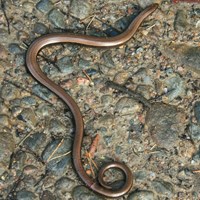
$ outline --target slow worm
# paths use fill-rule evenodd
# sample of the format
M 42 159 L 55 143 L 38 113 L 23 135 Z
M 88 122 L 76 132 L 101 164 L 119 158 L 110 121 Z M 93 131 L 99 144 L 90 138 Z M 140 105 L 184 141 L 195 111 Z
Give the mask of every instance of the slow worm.
M 26 64 L 29 70 L 35 79 L 54 93 L 65 102 L 71 111 L 73 115 L 75 123 L 75 134 L 73 146 L 73 162 L 75 169 L 79 176 L 86 185 L 92 190 L 102 195 L 109 197 L 118 197 L 123 195 L 131 189 L 133 180 L 132 173 L 129 168 L 125 165 L 121 163 L 117 162 L 112 162 L 107 164 L 100 169 L 98 176 L 98 180 L 94 180 L 87 175 L 83 167 L 81 159 L 81 148 L 84 131 L 84 125 L 82 115 L 78 106 L 70 95 L 65 92 L 61 87 L 56 84 L 45 75 L 42 71 L 37 61 L 37 56 L 40 50 L 44 47 L 50 44 L 63 43 L 75 43 L 95 47 L 109 47 L 118 46 L 128 41 L 135 33 L 142 22 L 147 17 L 157 9 L 158 4 L 152 4 L 145 9 L 134 19 L 125 32 L 121 33 L 120 35 L 108 38 L 101 38 L 92 36 L 80 35 L 76 35 L 64 33 L 54 33 L 42 36 L 35 40 L 30 46 L 27 51 L 26 58 Z M 124 173 L 125 177 L 125 183 L 120 189 L 114 190 L 104 182 L 103 177 L 106 170 L 111 168 L 118 168 Z

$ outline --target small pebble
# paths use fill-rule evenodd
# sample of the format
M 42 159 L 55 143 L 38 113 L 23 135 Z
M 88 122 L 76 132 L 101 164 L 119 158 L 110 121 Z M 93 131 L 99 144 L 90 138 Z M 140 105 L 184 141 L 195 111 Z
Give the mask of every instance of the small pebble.
M 196 15 L 199 16 L 200 16 L 200 8 L 197 8 L 193 10 Z
M 36 112 L 36 113 L 40 118 L 41 116 L 44 117 L 51 116 L 53 114 L 54 110 L 52 107 L 52 106 L 44 104 L 40 104 L 37 109 Z
M 19 116 L 18 114 L 18 119 L 23 121 L 30 125 L 31 126 L 35 127 L 34 126 L 36 125 L 37 121 L 35 114 L 35 112 L 30 108 L 25 108 L 20 114 Z
M 91 11 L 91 4 L 89 0 L 83 0 L 85 1 L 79 0 L 72 0 L 70 6 L 70 14 L 75 17 L 79 19 L 83 19 L 89 16 Z
M 63 57 L 57 61 L 57 65 L 60 70 L 61 73 L 66 74 L 64 75 L 70 74 L 74 71 L 74 67 L 70 57 L 66 56 L 64 57 Z
M 168 149 L 173 148 L 171 147 L 177 146 L 178 138 L 178 136 L 184 133 L 185 129 L 184 123 L 185 121 L 185 113 L 182 111 L 178 111 L 176 107 L 174 106 L 164 104 L 160 103 L 156 103 L 151 106 L 151 108 L 147 113 L 146 118 L 146 122 L 145 126 L 148 128 L 148 132 L 149 132 L 152 138 L 158 146 L 164 147 Z
M 145 68 L 141 68 L 133 74 L 132 79 L 133 77 L 133 82 L 137 84 L 137 85 L 142 84 L 140 85 L 145 85 L 149 86 L 154 84 L 153 83 L 150 76 L 148 74 L 148 70 Z
M 19 90 L 14 86 L 11 84 L 7 83 L 5 84 L 1 87 L 1 89 L 0 94 L 3 99 L 8 100 L 12 100 L 19 96 Z
M 9 109 L 11 109 L 6 105 L 5 105 L 3 100 L 1 98 L 0 100 L 0 109 L 2 114 L 7 114 Z
M 47 190 L 43 191 L 43 192 L 41 196 L 41 200 L 56 200 L 56 198 L 53 193 Z
M 25 11 L 31 13 L 33 12 L 34 4 L 31 2 L 24 2 L 23 5 L 22 5 Z
M 38 169 L 36 166 L 32 165 L 28 165 L 24 167 L 23 172 L 24 174 L 29 175 L 34 175 L 34 173 L 36 173 Z
M 196 118 L 198 124 L 200 124 L 200 101 L 196 101 L 198 102 L 195 102 L 194 109 L 195 118 Z
M 78 200 L 82 199 L 87 200 L 103 200 L 106 198 L 101 197 L 87 188 L 83 186 L 79 186 L 75 187 L 72 194 L 73 200 Z
M 15 57 L 15 62 L 17 67 L 18 67 L 23 65 L 24 67 L 25 63 L 25 55 L 23 54 L 17 54 Z
M 189 127 L 190 134 L 192 139 L 195 141 L 200 141 L 200 125 L 197 125 L 192 123 Z
M 48 28 L 42 23 L 38 22 L 36 24 L 35 22 L 34 28 L 34 32 L 38 34 L 41 34 L 42 35 L 47 33 L 48 32 Z
M 0 28 L 0 36 L 2 37 L 6 37 L 7 33 L 7 30 L 2 28 L 1 30 Z
M 0 61 L 2 59 L 3 60 L 7 58 L 8 54 L 7 50 L 5 48 L 1 43 L 0 46 Z M 1 67 L 1 66 L 0 65 L 0 67 Z
M 10 52 L 11 53 L 15 54 L 19 54 L 23 53 L 23 49 L 18 45 L 20 44 L 12 43 L 10 45 L 9 43 L 8 49 Z
M 199 64 L 200 60 L 200 47 L 198 46 L 192 46 L 185 44 L 173 43 L 169 45 L 165 44 L 164 43 L 164 48 L 161 48 L 162 53 L 173 60 L 174 60 L 180 64 L 178 65 L 182 65 L 186 67 L 186 69 L 187 69 L 194 72 L 198 74 L 200 74 L 200 68 Z
M 118 31 L 118 32 L 117 36 L 118 35 L 120 34 L 119 30 L 122 32 L 126 30 L 130 24 L 134 19 L 135 18 L 135 14 L 133 13 L 132 12 L 130 16 L 125 16 L 116 21 L 115 24 L 116 29 L 114 29 Z
M 34 94 L 35 94 L 41 97 L 42 99 L 47 100 L 51 100 L 53 97 L 52 93 L 45 87 L 38 84 L 37 84 L 35 85 L 34 85 L 32 89 Z
M 49 123 L 49 128 L 48 128 L 50 133 L 54 134 L 54 135 L 62 133 L 67 133 L 67 126 L 66 122 L 64 125 L 60 120 L 56 119 L 51 119 Z
M 47 0 L 43 0 L 39 1 L 36 5 L 36 8 L 40 11 L 44 13 L 48 13 L 53 7 L 53 3 L 52 5 L 51 1 Z
M 122 85 L 126 83 L 127 79 L 130 77 L 130 73 L 129 73 L 125 71 L 126 72 L 122 71 L 124 72 L 120 72 L 116 74 L 113 80 L 113 82 L 120 84 L 122 84 Z
M 184 158 L 186 158 L 191 159 L 196 150 L 195 146 L 194 145 L 191 141 L 185 140 L 187 141 L 183 141 L 179 142 L 178 151 L 179 151 L 179 155 L 183 157 Z
M 20 150 L 16 152 L 15 155 L 16 162 L 14 164 L 14 168 L 20 172 L 21 174 L 23 167 L 24 169 L 25 164 L 27 160 L 27 156 L 28 157 L 26 153 L 22 151 L 20 151 Z
M 183 181 L 192 181 L 193 179 L 194 174 L 190 171 L 188 169 L 185 169 L 181 170 L 178 174 L 178 179 L 182 180 Z
M 178 10 L 176 14 L 176 17 L 174 23 L 174 27 L 176 31 L 185 31 L 187 26 L 188 26 L 187 17 L 187 13 L 183 10 Z
M 104 141 L 107 146 L 110 144 L 111 144 L 112 140 L 112 136 L 103 136 Z
M 30 35 L 26 32 L 22 30 L 20 31 L 18 31 L 17 34 L 17 39 L 22 42 L 24 42 L 28 40 L 29 36 Z
M 151 86 L 145 85 L 138 85 L 136 89 L 136 91 L 137 93 L 142 95 L 143 96 L 147 99 L 150 99 L 150 96 Z
M 8 127 L 10 123 L 9 121 L 9 117 L 5 114 L 0 114 L 0 126 L 7 126 Z
M 120 155 L 122 152 L 122 147 L 120 146 L 116 146 L 115 149 L 116 154 Z
M 21 105 L 25 107 L 35 106 L 36 104 L 36 99 L 32 96 L 25 96 L 27 97 L 23 97 L 21 101 Z
M 163 82 L 165 83 L 163 84 L 166 84 L 166 88 L 167 86 L 169 92 L 168 92 L 166 96 L 170 99 L 168 100 L 171 101 L 178 97 L 184 97 L 185 93 L 186 93 L 185 88 L 185 84 L 181 77 L 177 75 L 172 77 L 171 77 Z
M 134 177 L 136 181 L 137 182 L 142 182 L 148 178 L 147 173 L 146 171 L 137 171 L 134 173 Z
M 142 107 L 140 103 L 139 103 L 135 100 L 133 98 L 127 97 L 121 97 L 123 98 L 119 99 L 115 106 L 115 110 L 116 112 L 120 112 L 122 114 L 137 113 L 141 108 Z
M 56 9 L 52 9 L 49 13 L 48 16 L 49 20 L 55 27 L 63 29 L 67 28 L 65 26 L 65 22 L 64 18 L 65 20 L 65 15 L 63 13 Z
M 61 178 L 56 182 L 55 187 L 57 192 L 59 192 L 59 191 L 64 194 L 64 193 L 72 191 L 72 190 L 75 185 L 75 184 L 74 180 L 72 180 L 66 177 L 63 177 Z
M 86 69 L 90 67 L 91 66 L 90 61 L 86 60 L 81 58 L 82 59 L 80 59 L 78 64 L 80 69 Z
M 58 76 L 59 72 L 59 69 L 51 64 L 48 64 L 44 65 L 43 69 L 44 73 L 48 75 L 48 76 L 55 77 L 53 76 Z
M 152 181 L 151 184 L 153 188 L 154 188 L 157 193 L 163 196 L 171 197 L 173 193 L 173 185 L 171 183 L 161 180 L 154 180 L 156 181 Z
M 17 194 L 17 200 L 35 200 L 36 199 L 36 195 L 30 191 L 23 189 L 25 190 L 18 191 Z
M 191 163 L 191 164 L 195 166 L 196 165 L 197 167 L 200 163 L 200 152 L 198 149 L 197 153 L 196 151 L 192 158 Z
M 85 72 L 90 76 L 92 76 L 98 73 L 98 70 L 97 70 L 93 68 L 88 68 L 90 69 L 86 69 Z
M 44 148 L 45 141 L 44 143 L 45 140 L 46 142 L 46 137 L 44 133 L 37 133 L 39 132 L 32 134 L 28 137 L 26 139 L 23 143 L 23 145 L 27 146 L 30 149 L 35 152 L 39 152 L 39 150 Z
M 103 104 L 105 106 L 109 106 L 110 104 L 111 101 L 112 103 L 113 97 L 110 95 L 104 95 L 102 96 L 101 97 L 101 104 Z
M 103 53 L 103 58 L 105 66 L 109 68 L 113 68 L 115 65 L 115 64 L 112 58 L 111 51 L 107 50 L 107 51 Z
M 17 106 L 21 106 L 21 99 L 20 98 L 16 98 L 10 101 L 10 102 L 13 107 Z
M 23 22 L 19 20 L 18 20 L 14 22 L 13 25 L 14 28 L 19 31 L 23 30 L 24 26 Z
M 112 125 L 113 125 L 115 120 L 113 115 L 111 114 L 106 114 L 106 115 L 99 117 L 98 122 L 99 123 L 93 125 L 96 127 L 112 127 Z
M 153 192 L 145 190 L 139 190 L 137 191 L 131 192 L 128 196 L 127 200 L 157 200 L 157 198 L 155 194 Z

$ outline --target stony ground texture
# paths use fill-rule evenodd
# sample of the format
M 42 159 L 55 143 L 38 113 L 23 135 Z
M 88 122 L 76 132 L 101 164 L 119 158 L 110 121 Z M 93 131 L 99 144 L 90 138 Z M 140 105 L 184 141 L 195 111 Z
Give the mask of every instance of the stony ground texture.
M 86 188 L 75 172 L 71 159 L 71 154 L 74 128 L 72 115 L 66 105 L 53 94 L 33 79 L 26 67 L 24 58 L 28 47 L 36 38 L 47 33 L 58 32 L 93 35 L 101 37 L 111 37 L 123 31 L 134 17 L 148 5 L 156 2 L 160 4 L 158 10 L 152 15 L 148 17 L 131 40 L 122 46 L 110 49 L 99 49 L 73 44 L 62 44 L 46 47 L 39 53 L 38 60 L 43 71 L 54 81 L 66 90 L 77 102 L 83 115 L 85 126 L 85 134 L 82 151 L 83 164 L 88 173 L 93 177 L 92 168 L 95 174 L 102 164 L 112 160 L 121 161 L 129 166 L 133 174 L 133 187 L 127 195 L 115 199 L 144 200 L 196 200 L 200 199 L 200 92 L 200 33 L 200 4 L 182 3 L 174 4 L 168 0 L 83 0 L 1 0 L 0 21 L 0 170 L 0 199 L 19 200 L 63 200 L 67 199 L 82 200 L 109 199 L 92 192 Z M 133 97 L 114 89 L 109 88 L 104 84 L 108 80 L 120 84 L 145 97 L 148 101 L 150 106 L 146 106 Z M 96 134 L 99 136 L 96 152 L 92 158 L 88 157 L 87 153 Z M 105 180 L 109 182 L 122 178 L 121 174 L 114 170 L 106 173 Z

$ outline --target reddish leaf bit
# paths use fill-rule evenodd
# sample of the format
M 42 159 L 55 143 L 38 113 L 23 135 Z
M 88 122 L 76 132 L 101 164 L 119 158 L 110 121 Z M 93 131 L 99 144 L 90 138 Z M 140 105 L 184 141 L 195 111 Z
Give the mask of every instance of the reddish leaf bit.
M 182 2 L 193 3 L 200 3 L 200 0 L 174 0 L 171 2 L 176 3 Z
M 96 152 L 100 137 L 100 136 L 101 135 L 97 134 L 94 139 L 92 143 L 90 148 L 89 153 L 92 159 L 94 156 L 95 152 Z

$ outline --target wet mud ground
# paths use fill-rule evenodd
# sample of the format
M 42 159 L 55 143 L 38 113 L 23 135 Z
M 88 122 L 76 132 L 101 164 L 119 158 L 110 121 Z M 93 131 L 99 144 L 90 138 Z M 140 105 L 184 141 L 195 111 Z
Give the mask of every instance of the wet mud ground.
M 28 46 L 38 37 L 47 33 L 58 32 L 93 35 L 100 37 L 111 37 L 124 31 L 134 17 L 148 5 L 152 3 L 159 3 L 159 8 L 144 21 L 132 39 L 125 44 L 111 49 L 95 48 L 74 44 L 59 44 L 46 47 L 38 54 L 38 61 L 44 73 L 69 93 L 75 100 L 81 109 L 85 126 L 85 132 L 82 148 L 82 158 L 85 169 L 91 177 L 95 177 L 102 164 L 113 160 L 125 163 L 131 170 L 133 174 L 133 186 L 128 194 L 115 199 L 144 200 L 200 200 L 200 105 L 199 94 L 200 84 L 199 80 L 200 72 L 200 3 L 180 3 L 175 4 L 170 1 L 98 0 L 42 0 L 38 1 L 26 0 L 2 0 L 0 12 L 0 163 L 0 199 L 32 200 L 39 199 L 43 200 L 84 199 L 110 199 L 94 193 L 85 187 L 83 183 L 78 177 L 73 167 L 71 154 L 74 132 L 73 118 L 68 108 L 62 101 L 36 81 L 30 74 L 25 63 L 25 57 Z M 108 79 L 146 98 L 148 106 L 132 96 L 106 86 Z M 111 170 L 106 173 L 105 181 L 114 183 L 117 188 L 121 184 L 122 174 L 115 170 Z M 88 154 L 93 141 L 99 135 L 94 154 L 90 158 Z

